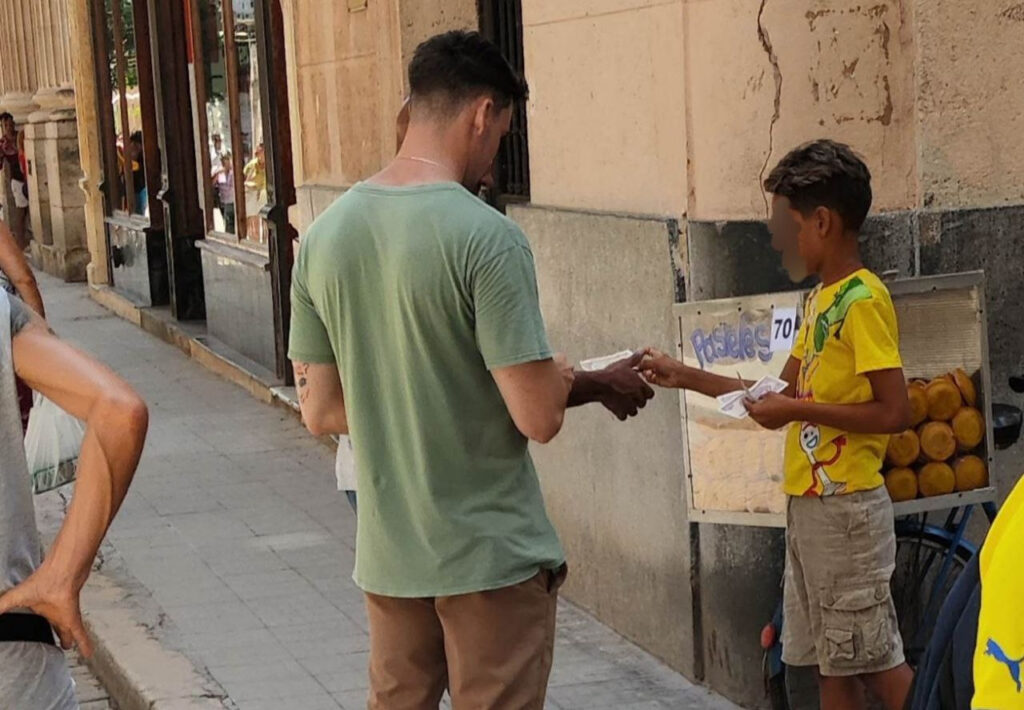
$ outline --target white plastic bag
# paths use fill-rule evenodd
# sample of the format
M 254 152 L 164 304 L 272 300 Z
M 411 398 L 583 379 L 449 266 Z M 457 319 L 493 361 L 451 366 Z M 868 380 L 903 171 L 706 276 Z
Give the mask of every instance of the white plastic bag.
M 25 437 L 25 447 L 34 493 L 39 494 L 58 488 L 74 480 L 85 429 L 83 423 L 40 394 L 35 392 Z

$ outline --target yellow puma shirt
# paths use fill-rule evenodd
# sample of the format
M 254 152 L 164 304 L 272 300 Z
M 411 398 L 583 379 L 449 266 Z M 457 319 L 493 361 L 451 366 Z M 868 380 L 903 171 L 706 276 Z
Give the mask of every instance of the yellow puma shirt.
M 1024 479 L 1022 479 L 1006 501 L 992 527 L 980 553 L 981 597 L 977 643 L 973 665 L 975 690 L 972 706 L 975 710 L 1007 710 L 1024 709 L 1024 678 L 1021 673 L 1024 660 L 1024 563 L 1021 559 L 1021 547 L 1024 543 Z

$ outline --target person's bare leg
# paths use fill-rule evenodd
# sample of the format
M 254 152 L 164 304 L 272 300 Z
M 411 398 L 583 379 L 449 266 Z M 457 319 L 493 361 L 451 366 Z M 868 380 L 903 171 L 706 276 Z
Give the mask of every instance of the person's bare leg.
M 890 670 L 862 676 L 863 682 L 876 697 L 883 702 L 887 710 L 902 710 L 909 694 L 913 679 L 913 670 L 905 663 Z
M 856 676 L 819 676 L 819 687 L 820 705 L 823 710 L 865 710 L 866 706 L 863 682 Z

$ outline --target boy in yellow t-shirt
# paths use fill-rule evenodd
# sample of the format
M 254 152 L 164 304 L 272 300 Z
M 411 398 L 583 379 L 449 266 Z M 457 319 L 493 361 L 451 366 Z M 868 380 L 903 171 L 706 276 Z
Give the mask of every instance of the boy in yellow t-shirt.
M 753 420 L 771 430 L 788 426 L 784 466 L 788 498 L 784 600 L 783 659 L 789 665 L 818 667 L 821 707 L 836 710 L 865 707 L 865 685 L 891 710 L 903 708 L 913 676 L 905 661 L 889 584 L 895 565 L 895 541 L 892 506 L 880 471 L 889 436 L 909 427 L 910 411 L 898 345 L 897 323 L 890 296 L 881 281 L 861 264 L 857 237 L 871 204 L 870 174 L 865 164 L 845 145 L 821 139 L 795 149 L 776 166 L 763 185 L 773 197 L 769 229 L 789 271 L 816 274 L 822 282 L 806 299 L 802 327 L 781 376 L 790 384 L 786 392 L 746 403 Z M 641 366 L 650 382 L 716 396 L 736 390 L 736 380 L 688 366 L 654 350 Z

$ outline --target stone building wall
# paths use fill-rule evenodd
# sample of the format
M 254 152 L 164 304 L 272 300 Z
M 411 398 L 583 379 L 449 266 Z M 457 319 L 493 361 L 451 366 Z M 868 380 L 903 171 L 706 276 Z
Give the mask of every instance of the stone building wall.
M 68 6 L 64 0 L 6 0 L 0 9 L 0 109 L 13 113 L 24 135 L 24 148 L 27 160 L 30 208 L 27 215 L 32 236 L 32 255 L 37 264 L 50 273 L 71 281 L 84 280 L 89 259 L 84 209 L 85 195 L 77 186 L 82 174 L 79 161 L 73 64 L 74 47 L 70 39 Z M 9 189 L 9 180 L 5 179 L 1 195 L 9 219 L 18 219 Z

